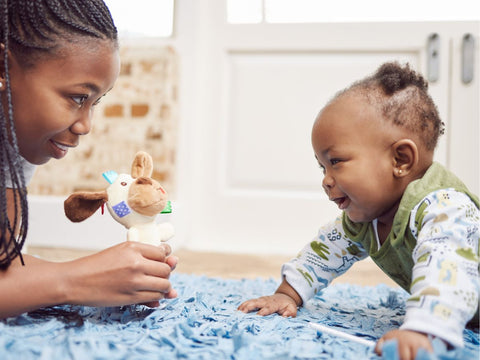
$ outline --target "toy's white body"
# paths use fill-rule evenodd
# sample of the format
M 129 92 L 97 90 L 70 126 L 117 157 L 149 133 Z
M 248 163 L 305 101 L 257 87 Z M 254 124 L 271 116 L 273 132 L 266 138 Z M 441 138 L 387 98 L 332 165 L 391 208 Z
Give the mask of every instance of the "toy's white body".
M 149 223 L 133 226 L 128 229 L 127 236 L 127 241 L 137 241 L 154 245 L 158 245 L 160 242 L 169 240 L 170 238 L 174 236 L 174 229 L 171 223 L 153 223 L 151 222 Z
M 131 175 L 125 174 L 119 174 L 117 178 L 106 190 L 108 195 L 107 208 L 114 219 L 128 229 L 127 236 L 127 241 L 136 241 L 153 245 L 157 245 L 161 242 L 166 241 L 174 236 L 174 228 L 172 224 L 168 223 L 156 223 L 156 215 L 150 216 L 144 215 L 137 212 L 128 205 L 128 199 L 131 185 L 135 180 Z

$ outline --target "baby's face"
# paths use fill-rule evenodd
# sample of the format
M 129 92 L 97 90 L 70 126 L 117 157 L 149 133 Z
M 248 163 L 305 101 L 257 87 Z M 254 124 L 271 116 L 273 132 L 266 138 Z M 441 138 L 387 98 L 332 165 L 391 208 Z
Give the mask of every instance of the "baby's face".
M 323 187 L 330 200 L 335 202 L 341 210 L 345 211 L 348 217 L 355 222 L 366 222 L 377 218 L 388 217 L 385 221 L 392 220 L 403 191 L 399 186 L 394 175 L 394 158 L 391 147 L 399 138 L 398 130 L 387 122 L 377 113 L 373 107 L 357 96 L 345 94 L 324 108 L 316 120 L 312 130 L 312 145 L 319 164 L 324 171 Z

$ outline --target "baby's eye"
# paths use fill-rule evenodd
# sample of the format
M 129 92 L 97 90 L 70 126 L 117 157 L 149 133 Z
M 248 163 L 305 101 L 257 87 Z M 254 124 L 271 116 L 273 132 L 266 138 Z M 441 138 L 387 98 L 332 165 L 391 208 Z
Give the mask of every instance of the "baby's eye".
M 74 102 L 80 106 L 82 106 L 88 98 L 88 95 L 72 95 L 71 97 Z
M 342 160 L 338 159 L 331 159 L 330 161 L 331 165 L 334 165 L 340 162 Z
M 320 164 L 319 163 L 319 167 L 324 175 L 325 175 L 325 167 Z

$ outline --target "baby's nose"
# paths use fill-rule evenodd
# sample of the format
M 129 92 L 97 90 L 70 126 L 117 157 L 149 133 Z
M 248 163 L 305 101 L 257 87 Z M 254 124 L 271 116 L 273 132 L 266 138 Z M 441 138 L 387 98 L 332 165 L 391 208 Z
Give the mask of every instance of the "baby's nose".
M 330 175 L 325 175 L 323 180 L 322 182 L 322 186 L 326 192 L 330 191 L 330 189 L 334 186 L 335 182 L 333 178 L 334 177 L 328 176 Z

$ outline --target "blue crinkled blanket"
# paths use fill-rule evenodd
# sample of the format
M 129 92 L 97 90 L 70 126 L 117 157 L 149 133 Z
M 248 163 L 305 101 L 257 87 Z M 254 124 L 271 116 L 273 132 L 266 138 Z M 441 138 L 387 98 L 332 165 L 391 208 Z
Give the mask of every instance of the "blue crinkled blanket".
M 300 309 L 297 318 L 283 318 L 277 315 L 261 317 L 253 313 L 245 314 L 235 309 L 244 300 L 273 293 L 279 283 L 274 280 L 229 280 L 182 274 L 174 274 L 171 279 L 179 294 L 177 299 L 163 301 L 157 310 L 141 306 L 98 308 L 75 306 L 57 308 L 82 314 L 82 323 L 73 322 L 64 317 L 45 314 L 41 317 L 24 314 L 0 322 L 0 359 L 26 360 L 31 359 L 143 359 L 276 359 L 379 359 L 368 346 L 321 333 L 309 326 L 307 322 L 314 321 L 369 340 L 375 340 L 388 330 L 396 328 L 401 324 L 405 310 L 404 305 L 407 293 L 399 288 L 394 289 L 386 286 L 366 287 L 344 284 L 332 285 Z M 422 359 L 480 359 L 479 333 L 465 329 L 464 336 L 467 347 L 429 356 L 424 355 Z M 396 358 L 390 353 L 389 358 Z

